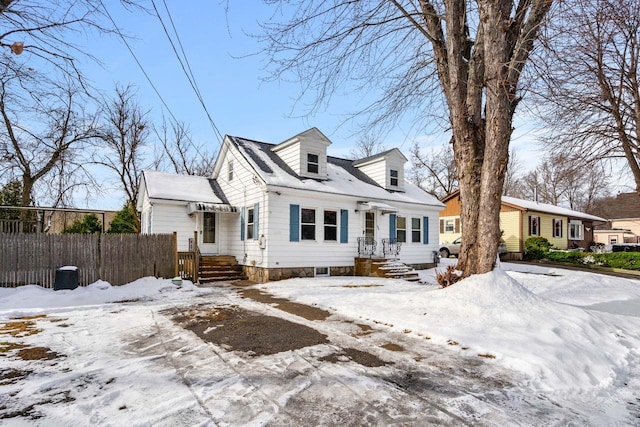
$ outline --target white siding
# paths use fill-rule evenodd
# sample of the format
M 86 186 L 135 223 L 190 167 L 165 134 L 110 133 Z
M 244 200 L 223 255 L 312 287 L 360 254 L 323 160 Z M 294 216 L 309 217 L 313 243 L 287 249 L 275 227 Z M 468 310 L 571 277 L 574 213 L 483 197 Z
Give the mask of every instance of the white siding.
M 143 190 L 141 203 L 137 206 L 142 206 L 141 215 L 141 234 L 149 234 L 153 233 L 153 223 L 149 224 L 150 219 L 152 222 L 152 208 L 148 196 L 147 192 Z M 144 185 L 142 189 L 144 190 Z
M 234 179 L 230 182 L 222 175 L 218 176 L 218 182 L 230 204 L 238 209 L 238 213 L 218 215 L 219 221 L 219 253 L 235 256 L 239 263 L 247 265 L 255 265 L 261 267 L 266 267 L 265 263 L 268 255 L 268 242 L 267 249 L 259 249 L 258 238 L 263 234 L 268 237 L 267 223 L 265 219 L 265 214 L 268 210 L 267 197 L 264 186 L 254 182 L 254 177 L 259 182 L 254 171 L 235 147 L 231 147 L 225 154 L 228 158 L 234 158 Z M 241 216 L 242 208 L 252 208 L 256 203 L 260 203 L 258 216 L 259 230 L 259 235 L 250 240 L 241 240 Z M 226 165 L 227 159 L 222 159 Z
M 327 177 L 327 156 L 326 152 L 328 143 L 324 139 L 314 138 L 314 134 L 297 137 L 295 142 L 286 143 L 282 146 L 273 151 L 297 174 L 301 176 L 322 179 Z M 307 154 L 314 154 L 318 156 L 318 173 L 309 173 L 307 167 L 308 161 Z
M 376 162 L 361 166 L 358 166 L 359 169 L 382 187 L 387 189 L 387 180 L 386 163 L 383 158 L 381 158 Z
M 268 251 L 269 257 L 268 268 L 340 266 L 352 266 L 357 255 L 357 238 L 363 236 L 364 220 L 364 211 L 356 212 L 357 199 L 349 196 L 335 196 L 320 199 L 318 195 L 308 194 L 298 191 L 291 191 L 286 194 L 276 195 L 270 192 L 269 231 Z M 407 236 L 409 241 L 403 244 L 399 257 L 401 261 L 411 264 L 433 262 L 433 251 L 438 251 L 438 210 L 428 207 L 420 207 L 413 205 L 397 203 L 393 204 L 401 210 L 397 214 L 408 218 Z M 290 223 L 289 218 L 289 209 L 291 204 L 298 205 L 302 208 L 316 209 L 316 241 L 289 242 Z M 323 210 L 335 210 L 339 213 L 341 209 L 348 209 L 349 243 L 339 243 L 340 224 L 338 220 L 338 242 L 323 242 Z M 377 213 L 377 233 L 378 253 L 382 257 L 382 247 L 381 238 L 389 238 L 389 214 L 381 215 Z M 419 218 L 421 223 L 421 243 L 411 243 L 411 218 Z M 422 219 L 429 216 L 429 244 L 422 244 Z
M 327 175 L 327 144 L 325 141 L 313 138 L 306 137 L 302 139 L 300 150 L 300 169 L 298 173 L 303 176 L 325 179 Z M 308 173 L 307 170 L 307 154 L 314 154 L 318 155 L 319 163 L 319 170 L 318 174 Z
M 301 166 L 301 147 L 299 142 L 290 145 L 286 147 L 275 151 L 278 156 L 290 167 L 297 173 L 300 174 Z
M 385 170 L 386 170 L 386 175 L 385 188 L 391 190 L 404 191 L 404 161 L 400 159 L 396 158 L 387 159 Z M 390 176 L 390 172 L 392 169 L 398 171 L 398 185 L 395 187 L 391 185 Z
M 152 229 L 152 233 L 168 233 L 177 232 L 178 251 L 187 251 L 189 239 L 194 237 L 194 232 L 196 229 L 196 215 L 188 216 L 186 203 L 174 203 L 157 201 L 153 202 Z

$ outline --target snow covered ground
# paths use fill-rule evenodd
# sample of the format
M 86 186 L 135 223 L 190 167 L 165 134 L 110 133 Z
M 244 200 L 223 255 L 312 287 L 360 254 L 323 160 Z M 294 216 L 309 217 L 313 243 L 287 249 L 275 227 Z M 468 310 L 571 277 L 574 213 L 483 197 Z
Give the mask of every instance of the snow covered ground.
M 327 310 L 332 317 L 312 321 L 241 296 L 235 287 L 198 288 L 186 281 L 181 288 L 166 280 L 146 278 L 118 288 L 101 281 L 88 287 L 54 292 L 34 286 L 0 290 L 0 425 L 429 425 L 640 425 L 640 281 L 532 265 L 503 263 L 500 270 L 470 278 L 444 290 L 435 285 L 435 269 L 419 272 L 425 284 L 360 277 L 297 279 L 254 285 L 263 292 Z M 204 341 L 172 319 L 168 312 L 189 307 L 237 307 L 309 326 L 328 336 L 325 343 L 261 357 L 236 351 L 224 345 Z M 48 357 L 22 359 L 20 350 L 43 347 Z M 369 367 L 355 356 L 367 354 L 382 363 Z

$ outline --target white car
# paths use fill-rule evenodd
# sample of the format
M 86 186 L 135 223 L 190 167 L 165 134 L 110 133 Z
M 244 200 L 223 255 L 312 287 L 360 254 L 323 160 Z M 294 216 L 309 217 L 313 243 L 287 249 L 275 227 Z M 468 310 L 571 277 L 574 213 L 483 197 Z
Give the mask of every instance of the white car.
M 457 258 L 460 252 L 461 242 L 461 237 L 455 240 L 451 243 L 442 245 L 439 251 L 441 258 L 449 258 L 452 254 Z M 507 248 L 505 242 L 501 240 L 498 247 L 498 254 L 502 255 L 507 253 Z

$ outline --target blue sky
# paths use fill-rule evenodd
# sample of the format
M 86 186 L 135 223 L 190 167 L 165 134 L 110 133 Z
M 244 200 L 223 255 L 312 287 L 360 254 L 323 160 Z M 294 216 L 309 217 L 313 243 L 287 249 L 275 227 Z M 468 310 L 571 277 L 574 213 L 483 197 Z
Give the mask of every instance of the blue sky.
M 246 34 L 260 32 L 257 21 L 269 15 L 272 11 L 258 1 L 243 2 L 242 7 L 233 2 L 225 13 L 224 5 L 217 2 L 184 2 L 178 6 L 175 2 L 167 3 L 206 105 L 221 133 L 278 143 L 315 125 L 333 141 L 330 151 L 334 156 L 346 155 L 358 138 L 349 124 L 341 126 L 344 115 L 365 101 L 365 97 L 335 96 L 328 108 L 312 117 L 303 117 L 305 109 L 303 104 L 293 105 L 300 89 L 295 83 L 262 81 L 268 74 L 263 69 L 266 58 L 256 40 Z M 176 58 L 157 18 L 139 12 L 129 13 L 112 1 L 107 7 L 120 28 L 134 38 L 128 42 L 147 73 L 177 118 L 189 123 L 195 140 L 216 142 L 211 126 Z M 141 105 L 152 110 L 151 118 L 156 119 L 162 114 L 162 104 L 126 47 L 117 37 L 101 37 L 89 41 L 90 51 L 104 62 L 104 68 L 89 65 L 89 74 L 97 87 L 112 92 L 116 83 L 134 83 L 138 89 Z M 405 143 L 407 128 L 392 132 L 385 144 L 410 148 L 410 141 Z M 157 6 L 162 8 L 162 2 L 156 1 Z
M 266 56 L 260 52 L 261 47 L 256 40 L 248 35 L 259 33 L 258 20 L 279 19 L 272 15 L 273 9 L 256 0 L 239 3 L 233 2 L 166 2 L 207 108 L 221 133 L 274 143 L 278 143 L 311 127 L 317 127 L 333 142 L 328 154 L 336 156 L 346 156 L 358 140 L 353 123 L 342 124 L 345 115 L 363 105 L 375 93 L 342 95 L 335 95 L 325 109 L 310 117 L 303 117 L 306 111 L 304 102 L 294 103 L 300 91 L 297 84 L 289 82 L 266 82 L 261 79 L 269 76 L 264 69 Z M 104 2 L 119 28 L 130 37 L 129 44 L 146 72 L 177 119 L 189 124 L 194 142 L 217 146 L 219 142 L 180 65 L 157 18 L 139 11 L 127 12 L 116 1 Z M 79 42 L 104 63 L 102 67 L 87 62 L 85 69 L 94 86 L 109 95 L 113 94 L 116 83 L 136 85 L 140 106 L 150 110 L 151 122 L 159 123 L 163 112 L 162 102 L 156 94 L 126 46 L 119 37 L 93 36 Z M 398 147 L 407 154 L 415 139 L 425 148 L 440 147 L 450 136 L 436 125 L 430 135 L 416 135 L 408 123 L 394 128 L 381 143 L 387 147 Z M 530 132 L 517 130 L 512 144 L 519 152 L 534 153 L 533 137 Z M 124 200 L 116 190 L 97 202 L 96 208 L 118 209 Z M 164 8 L 164 2 L 156 1 L 157 7 Z M 529 160 L 540 156 L 524 154 Z M 166 13 L 161 9 L 161 14 L 166 18 Z

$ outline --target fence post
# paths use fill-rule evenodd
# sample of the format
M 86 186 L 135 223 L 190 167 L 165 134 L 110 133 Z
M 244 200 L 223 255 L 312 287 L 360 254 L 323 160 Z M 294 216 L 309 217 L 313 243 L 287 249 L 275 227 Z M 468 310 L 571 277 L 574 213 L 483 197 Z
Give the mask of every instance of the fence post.
M 178 250 L 177 237 L 177 233 L 175 230 L 173 233 L 173 239 L 174 259 L 174 277 L 177 277 L 179 274 L 179 267 Z
M 194 283 L 197 283 L 199 279 L 198 274 L 199 276 L 199 263 L 200 261 L 198 243 L 198 234 L 197 230 L 195 231 L 194 232 L 193 244 L 194 256 L 194 269 L 193 273 Z

